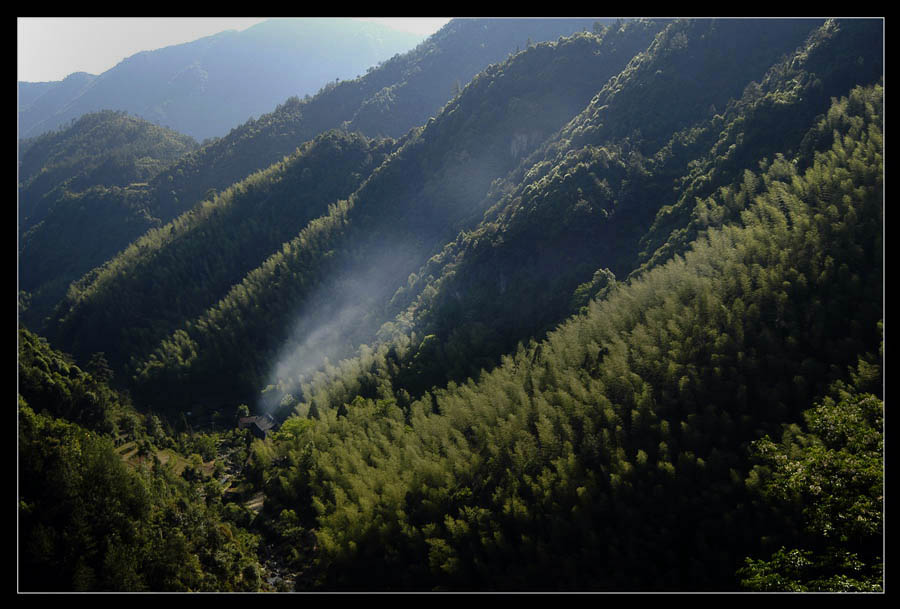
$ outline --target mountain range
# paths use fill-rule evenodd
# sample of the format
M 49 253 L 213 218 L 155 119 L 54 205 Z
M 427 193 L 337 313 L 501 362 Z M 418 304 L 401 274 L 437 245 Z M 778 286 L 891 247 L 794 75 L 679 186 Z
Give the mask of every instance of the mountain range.
M 369 22 L 331 18 L 270 19 L 241 31 L 226 31 L 190 42 L 134 54 L 100 75 L 75 73 L 58 82 L 19 83 L 19 138 L 33 137 L 69 124 L 84 114 L 104 110 L 125 111 L 162 126 L 166 126 L 199 140 L 223 136 L 235 126 L 269 111 L 289 97 L 315 94 L 324 85 L 335 80 L 354 79 L 371 67 L 410 50 L 423 40 L 421 36 Z
M 226 135 L 201 146 L 193 144 L 189 154 L 143 181 L 83 181 L 75 187 L 57 188 L 71 178 L 74 171 L 37 171 L 54 165 L 54 158 L 64 156 L 64 163 L 71 166 L 78 157 L 94 164 L 107 155 L 125 157 L 113 144 L 88 153 L 62 155 L 52 148 L 90 139 L 100 144 L 95 132 L 88 136 L 85 128 L 98 121 L 82 118 L 59 132 L 20 140 L 20 250 L 28 261 L 21 267 L 22 283 L 32 302 L 28 315 L 40 322 L 70 282 L 120 251 L 147 230 L 169 221 L 214 191 L 219 190 L 290 155 L 302 143 L 330 129 L 349 127 L 373 137 L 383 135 L 398 137 L 441 108 L 455 90 L 490 63 L 502 59 L 531 40 L 548 40 L 593 26 L 594 21 L 582 19 L 491 19 L 483 20 L 455 20 L 411 52 L 391 59 L 357 79 L 328 85 L 311 98 L 287 97 L 266 114 L 233 127 Z M 38 252 L 31 252 L 31 243 L 60 242 L 55 227 L 79 227 L 76 238 L 62 240 L 65 248 L 79 248 L 85 240 L 97 254 L 92 256 L 65 254 L 65 266 L 41 260 L 52 251 L 38 244 Z M 70 215 L 95 205 L 113 206 L 109 213 L 120 217 L 114 229 L 90 224 L 101 217 L 91 214 L 92 220 L 75 221 Z M 77 193 L 76 199 L 103 197 L 109 188 L 128 188 L 87 207 L 72 201 L 69 195 Z M 37 227 L 31 206 L 44 209 L 56 206 L 56 215 Z M 32 278 L 29 273 L 31 261 L 46 268 L 46 273 Z M 142 152 L 126 155 L 130 160 L 154 158 Z M 132 138 L 131 147 L 157 145 Z M 364 117 L 375 111 L 380 117 L 374 122 Z M 67 194 L 65 202 L 57 202 L 64 190 Z M 146 75 L 137 71 L 136 78 L 143 79 Z M 184 137 L 174 132 L 167 137 Z
M 117 108 L 80 114 L 65 128 L 19 141 L 20 474 L 30 480 L 21 494 L 20 563 L 28 589 L 570 591 L 883 590 L 883 125 L 884 23 L 878 19 L 471 19 L 455 19 L 419 45 L 308 96 L 285 92 L 270 110 L 205 143 Z M 93 524 L 84 518 L 91 483 L 116 498 Z M 87 482 L 52 491 L 40 484 L 71 470 Z M 270 417 L 277 430 L 252 436 L 250 415 Z M 72 75 L 71 89 L 94 88 L 90 78 Z M 27 106 L 35 107 L 56 89 L 44 86 Z M 54 566 L 52 583 L 35 577 Z M 132 457 L 109 457 L 126 446 Z

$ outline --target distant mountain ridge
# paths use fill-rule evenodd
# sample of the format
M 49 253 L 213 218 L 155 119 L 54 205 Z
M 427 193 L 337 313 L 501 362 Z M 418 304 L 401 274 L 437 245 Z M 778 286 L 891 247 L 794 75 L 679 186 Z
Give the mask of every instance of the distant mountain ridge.
M 54 112 L 59 107 L 76 98 L 95 80 L 98 76 L 84 72 L 77 72 L 69 75 L 61 81 L 45 82 L 18 82 L 18 107 L 20 127 L 40 120 L 43 115 Z
M 64 125 L 86 113 L 107 109 L 131 112 L 152 122 L 171 128 L 200 140 L 224 135 L 228 130 L 252 117 L 269 111 L 289 96 L 314 94 L 328 82 L 357 77 L 370 67 L 395 55 L 412 49 L 423 37 L 377 24 L 346 19 L 318 18 L 271 19 L 240 32 L 230 30 L 190 42 L 134 54 L 100 75 L 76 73 L 57 83 L 19 83 L 19 138 L 33 137 Z
M 483 19 L 463 18 L 453 20 L 414 49 L 371 68 L 360 78 L 330 83 L 308 100 L 293 96 L 283 99 L 267 113 L 234 127 L 228 134 L 187 156 L 157 178 L 160 209 L 176 210 L 168 214 L 159 212 L 166 221 L 184 210 L 184 204 L 201 196 L 210 188 L 223 189 L 256 171 L 261 170 L 293 153 L 299 145 L 330 129 L 342 128 L 363 133 L 368 137 L 400 137 L 439 113 L 442 107 L 477 74 L 490 64 L 502 61 L 515 52 L 542 41 L 550 41 L 615 20 L 607 19 L 569 19 L 509 18 Z

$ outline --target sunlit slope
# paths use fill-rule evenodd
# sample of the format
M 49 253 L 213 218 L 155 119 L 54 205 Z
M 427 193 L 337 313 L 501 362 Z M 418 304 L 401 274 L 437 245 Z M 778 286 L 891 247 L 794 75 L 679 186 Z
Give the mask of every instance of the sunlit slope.
M 751 443 L 767 435 L 789 443 L 798 436 L 802 412 L 828 399 L 854 401 L 858 392 L 881 391 L 878 359 L 883 296 L 883 88 L 875 86 L 851 90 L 810 127 L 809 136 L 817 141 L 836 133 L 832 146 L 807 154 L 773 158 L 718 193 L 720 198 L 747 201 L 733 223 L 708 229 L 687 250 L 593 301 L 540 342 L 522 346 L 477 379 L 437 389 L 410 403 L 386 391 L 393 354 L 370 354 L 362 373 L 373 372 L 371 397 L 358 390 L 347 399 L 336 384 L 317 395 L 275 441 L 255 443 L 250 469 L 266 495 L 265 514 L 272 523 L 290 524 L 294 540 L 304 531 L 315 536 L 315 552 L 293 541 L 292 563 L 314 589 L 398 590 L 736 591 L 745 556 L 770 555 L 786 544 L 846 557 L 807 571 L 784 569 L 771 574 L 772 585 L 810 576 L 829 589 L 866 590 L 881 583 L 880 487 L 853 488 L 848 500 L 877 508 L 859 515 L 858 533 L 829 540 L 805 528 L 795 513 L 801 506 L 767 501 L 757 493 L 766 471 L 752 470 Z M 850 480 L 830 465 L 821 479 L 797 473 L 790 481 L 809 503 L 834 478 Z M 352 385 L 361 371 L 348 368 L 341 380 Z M 833 439 L 845 433 L 833 428 L 824 433 Z
M 313 222 L 279 252 L 232 290 L 229 296 L 167 340 L 149 361 L 140 383 L 149 392 L 166 386 L 167 399 L 179 401 L 177 385 L 196 393 L 248 400 L 266 383 L 278 360 L 294 358 L 297 349 L 314 354 L 312 365 L 350 353 L 362 342 L 370 341 L 376 328 L 391 316 L 390 297 L 407 278 L 461 229 L 477 222 L 485 209 L 481 206 L 492 182 L 514 168 L 526 154 L 583 108 L 603 84 L 651 41 L 660 24 L 640 23 L 600 36 L 586 34 L 534 47 L 482 73 L 437 117 L 409 135 L 399 150 L 371 175 L 353 195 L 335 204 L 330 214 Z M 554 70 L 539 69 L 555 63 L 565 68 Z M 157 376 L 169 380 L 159 385 Z M 306 354 L 295 356 L 306 363 Z M 306 341 L 315 336 L 312 348 Z
M 716 48 L 709 39 L 719 35 L 721 44 L 741 39 L 746 50 L 758 55 L 751 33 L 742 22 L 673 24 L 624 74 L 602 90 L 588 108 L 495 188 L 493 203 L 483 222 L 458 238 L 420 269 L 395 296 L 395 302 L 410 304 L 389 329 L 413 342 L 411 354 L 395 381 L 414 395 L 450 379 L 460 381 L 496 364 L 500 355 L 549 329 L 630 274 L 666 261 L 708 228 L 734 220 L 748 202 L 738 199 L 711 203 L 708 198 L 777 154 L 803 150 L 800 162 L 810 162 L 814 151 L 830 148 L 830 136 L 815 141 L 807 132 L 816 116 L 826 111 L 833 96 L 847 95 L 854 85 L 876 83 L 882 72 L 878 21 L 848 21 L 804 31 L 795 29 L 781 39 L 782 48 L 769 48 L 774 63 L 756 80 L 730 85 L 742 95 L 721 105 L 721 112 L 701 112 L 687 128 L 670 122 L 670 137 L 657 148 L 635 132 L 623 138 L 605 134 L 604 125 L 620 125 L 617 107 L 632 114 L 632 104 L 614 105 L 615 97 L 645 88 L 683 54 L 695 57 L 698 51 L 689 44 L 674 47 L 668 42 L 689 31 L 706 48 Z M 707 80 L 697 79 L 694 97 L 706 98 Z M 835 60 L 854 55 L 853 70 Z M 712 72 L 708 77 L 718 83 L 725 77 Z M 731 79 L 745 78 L 742 72 L 731 71 Z
M 41 329 L 43 320 L 63 295 L 68 284 L 112 256 L 149 228 L 159 223 L 152 215 L 147 183 L 167 167 L 199 146 L 189 137 L 121 112 L 106 111 L 87 115 L 58 131 L 18 142 L 18 220 L 19 290 L 27 293 L 27 307 L 22 314 L 23 322 L 34 329 Z
M 263 115 L 240 124 L 161 176 L 153 185 L 161 216 L 165 222 L 190 207 L 210 188 L 221 190 L 293 153 L 297 146 L 328 130 L 344 127 L 371 137 L 386 136 L 398 138 L 437 114 L 458 89 L 466 85 L 478 72 L 532 42 L 551 40 L 592 27 L 593 19 L 463 19 L 454 20 L 413 49 L 385 60 L 354 79 L 330 82 L 314 95 L 285 97 Z
M 395 144 L 390 140 L 370 140 L 362 136 L 331 131 L 298 148 L 294 154 L 217 194 L 212 192 L 203 204 L 139 238 L 119 255 L 73 284 L 47 333 L 77 356 L 103 351 L 118 370 L 126 370 L 129 359 L 149 352 L 160 339 L 222 298 L 235 283 L 279 248 L 283 242 L 295 236 L 310 220 L 324 214 L 333 201 L 349 195 L 369 172 L 380 164 Z
M 784 52 L 771 48 L 769 68 L 755 67 L 762 84 L 751 81 L 730 88 L 745 92 L 712 115 L 704 110 L 687 129 L 670 122 L 671 138 L 652 154 L 641 154 L 640 147 L 650 145 L 635 133 L 628 137 L 603 136 L 602 122 L 618 122 L 610 100 L 659 77 L 665 66 L 697 51 L 689 45 L 672 45 L 667 42 L 689 31 L 708 49 L 712 34 L 730 42 L 744 35 L 743 48 L 757 53 L 751 39 L 762 32 L 749 29 L 737 31 L 738 23 L 671 23 L 650 48 L 599 92 L 588 107 L 502 181 L 498 181 L 484 206 L 491 207 L 480 224 L 460 234 L 399 287 L 391 302 L 402 311 L 379 331 L 377 374 L 373 369 L 371 352 L 345 364 L 334 386 L 322 379 L 300 391 L 298 377 L 280 378 L 294 400 L 307 405 L 320 392 L 331 397 L 317 399 L 334 407 L 360 394 L 416 397 L 433 386 L 462 381 L 498 364 L 501 355 L 544 333 L 636 271 L 654 251 L 647 245 L 664 238 L 654 265 L 683 250 L 699 230 L 734 219 L 746 200 L 712 206 L 707 198 L 778 153 L 803 147 L 811 160 L 810 147 L 828 148 L 829 139 L 816 143 L 805 135 L 815 116 L 826 110 L 832 96 L 850 90 L 851 83 L 876 81 L 881 71 L 877 24 L 849 22 L 804 30 L 791 27 L 781 40 Z M 831 57 L 844 54 L 851 48 L 864 60 L 850 81 L 846 71 L 825 69 Z M 693 93 L 698 99 L 706 96 L 705 81 L 697 80 Z M 697 210 L 675 222 L 672 208 Z
M 623 21 L 521 49 L 460 87 L 436 115 L 394 140 L 330 129 L 222 189 L 206 189 L 188 214 L 170 199 L 172 220 L 72 285 L 50 342 L 20 330 L 20 455 L 28 483 L 18 505 L 23 529 L 20 562 L 38 571 L 59 567 L 44 583 L 23 576 L 28 588 L 195 590 L 393 591 L 532 592 L 882 591 L 884 587 L 884 19 Z M 265 137 L 235 140 L 233 173 L 274 135 L 290 140 L 289 115 L 272 113 Z M 235 424 L 247 410 L 276 416 L 264 440 Z M 209 183 L 170 171 L 173 198 Z M 125 474 L 116 445 L 133 447 L 134 476 Z M 378 99 L 389 109 L 403 87 L 389 88 Z M 285 104 L 298 119 L 305 101 Z

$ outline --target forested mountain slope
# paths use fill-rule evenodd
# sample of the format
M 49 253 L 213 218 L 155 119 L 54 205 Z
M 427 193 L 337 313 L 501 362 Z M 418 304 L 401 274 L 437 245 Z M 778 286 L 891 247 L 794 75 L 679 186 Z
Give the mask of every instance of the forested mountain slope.
M 305 101 L 295 99 L 169 167 L 149 187 L 152 216 L 172 218 L 72 285 L 47 326 L 50 344 L 20 330 L 20 474 L 66 484 L 23 486 L 21 560 L 30 570 L 54 568 L 56 589 L 383 591 L 880 591 L 884 589 L 883 378 L 884 262 L 884 23 L 877 19 L 660 19 L 617 22 L 523 48 L 485 68 L 423 123 L 399 134 L 319 130 L 262 168 L 247 169 L 295 137 L 332 91 L 368 83 L 381 93 L 341 117 L 344 128 L 386 109 L 402 114 L 419 72 L 375 86 L 387 64 Z M 240 418 L 274 413 L 276 426 L 254 439 Z M 130 441 L 141 450 L 120 468 L 112 449 Z M 90 494 L 93 482 L 114 500 L 106 511 Z M 181 473 L 162 462 L 162 445 L 185 467 Z M 178 211 L 187 193 L 202 203 L 185 213 Z M 247 170 L 220 189 L 212 183 Z M 471 26 L 453 21 L 446 34 Z
M 437 114 L 444 105 L 481 70 L 532 42 L 546 41 L 593 27 L 594 20 L 582 19 L 455 19 L 414 49 L 373 66 L 359 78 L 330 83 L 312 97 L 287 96 L 269 113 L 237 126 L 219 140 L 211 143 L 161 176 L 155 184 L 160 210 L 177 210 L 167 220 L 184 210 L 184 204 L 195 200 L 211 188 L 221 190 L 256 171 L 263 169 L 292 153 L 298 145 L 328 130 L 344 127 L 371 137 L 386 136 L 399 138 Z
M 602 137 L 599 115 L 613 123 L 622 120 L 609 107 L 610 98 L 645 88 L 671 65 L 699 55 L 697 48 L 718 48 L 709 39 L 728 45 L 742 44 L 745 51 L 758 55 L 753 40 L 766 40 L 769 61 L 778 63 L 783 53 L 807 54 L 804 42 L 816 23 L 792 22 L 781 24 L 780 48 L 772 43 L 773 29 L 737 21 L 664 22 L 665 30 L 615 78 L 606 83 L 584 111 L 556 136 L 518 165 L 508 178 L 496 182 L 480 208 L 491 208 L 482 222 L 459 234 L 403 284 L 398 283 L 389 307 L 401 313 L 378 332 L 394 359 L 373 376 L 369 358 L 361 358 L 351 381 L 345 373 L 336 384 L 335 406 L 360 391 L 369 395 L 388 380 L 394 395 L 401 401 L 449 380 L 461 381 L 497 364 L 501 355 L 554 326 L 599 293 L 638 266 L 639 240 L 673 191 L 673 182 L 706 159 L 715 163 L 722 152 L 706 148 L 719 142 L 723 117 L 709 116 L 706 107 L 694 101 L 690 107 L 701 108 L 695 124 L 671 136 L 684 153 L 674 155 L 668 142 L 656 157 L 646 158 L 638 148 L 646 142 L 632 132 L 628 138 Z M 494 88 L 510 73 L 541 73 L 537 65 L 559 65 L 565 62 L 537 62 L 538 52 L 519 55 L 495 75 L 488 71 L 470 87 Z M 748 84 L 735 64 L 763 76 L 770 65 L 761 57 L 756 64 L 737 54 L 731 62 L 718 65 L 725 74 L 711 70 L 708 78 L 727 83 L 726 76 L 743 84 L 729 87 L 739 91 Z M 287 365 L 270 382 L 288 387 L 280 391 L 308 405 L 319 388 L 298 392 L 298 385 L 310 380 L 290 373 Z M 708 98 L 706 80 L 678 84 L 667 78 L 662 84 L 691 90 L 697 99 Z M 446 108 L 447 119 L 470 114 L 456 111 L 455 101 Z M 603 40 L 609 50 L 617 47 L 614 29 Z M 745 103 L 733 115 L 741 126 L 746 118 Z M 818 97 L 819 111 L 826 109 L 828 97 Z M 631 31 L 648 25 L 630 24 L 622 31 Z M 738 177 L 739 173 L 724 177 L 723 186 Z M 877 73 L 878 57 L 867 58 Z M 671 45 L 680 38 L 697 42 Z M 681 98 L 690 101 L 689 91 L 680 91 Z M 276 391 L 274 403 L 285 401 Z M 631 105 L 621 105 L 625 112 L 633 112 Z M 783 81 L 793 87 L 793 76 Z
M 356 78 L 371 66 L 412 49 L 423 37 L 374 23 L 334 18 L 270 19 L 239 32 L 230 30 L 194 41 L 132 55 L 100 75 L 91 77 L 79 87 L 72 87 L 73 76 L 56 84 L 19 111 L 19 137 L 34 137 L 88 113 L 109 109 L 130 112 L 156 124 L 169 127 L 199 140 L 223 136 L 234 126 L 267 112 L 289 97 L 314 94 L 326 84 L 335 80 Z
M 305 419 L 294 419 L 275 440 L 254 444 L 255 478 L 267 494 L 266 512 L 310 585 L 331 589 L 562 590 L 736 590 L 741 576 L 761 590 L 878 590 L 882 584 L 880 342 L 882 306 L 882 88 L 853 89 L 813 126 L 811 135 L 839 132 L 831 148 L 818 151 L 802 173 L 793 158 L 775 157 L 721 193 L 749 201 L 735 223 L 709 230 L 689 250 L 596 300 L 541 342 L 521 347 L 479 378 L 435 390 L 407 406 L 392 397 L 355 398 L 335 408 L 316 402 Z M 851 524 L 838 513 L 815 511 L 816 502 L 850 506 L 859 517 Z M 752 468 L 754 453 L 765 463 L 780 437 L 784 443 L 769 467 Z M 297 544 L 307 530 L 315 535 L 317 547 Z M 842 435 L 828 436 L 829 417 L 843 428 Z M 798 476 L 792 463 L 807 463 L 809 476 Z M 796 493 L 780 493 L 778 484 L 791 484 Z M 805 557 L 793 569 L 790 556 Z M 804 411 L 811 426 L 801 430 Z
M 879 437 L 881 405 L 878 361 L 882 307 L 882 88 L 853 89 L 854 79 L 877 81 L 880 71 L 879 22 L 827 22 L 763 78 L 732 106 L 728 130 L 713 116 L 710 157 L 692 157 L 694 214 L 665 247 L 671 252 L 624 285 L 602 270 L 573 299 L 584 311 L 542 342 L 518 347 L 489 373 L 440 388 L 452 365 L 498 349 L 490 343 L 492 329 L 544 290 L 538 279 L 524 296 L 521 277 L 485 281 L 494 289 L 438 329 L 472 327 L 471 315 L 489 311 L 467 342 L 452 334 L 410 335 L 324 370 L 326 375 L 281 389 L 306 419 L 274 442 L 256 445 L 254 457 L 273 527 L 299 538 L 306 528 L 316 536 L 319 551 L 291 555 L 311 573 L 309 584 L 327 588 L 676 590 L 749 589 L 873 590 L 881 582 L 880 443 L 866 439 L 865 450 L 818 438 L 826 416 L 846 416 L 864 437 Z M 799 495 L 781 495 L 777 478 L 791 475 L 787 465 L 753 468 L 751 457 L 767 463 L 764 435 L 780 438 L 782 424 L 790 427 L 780 451 L 821 471 L 824 452 L 796 453 L 803 411 L 810 424 L 805 441 L 865 460 L 865 475 L 840 491 L 841 470 L 831 474 L 827 501 L 861 510 L 858 528 L 812 511 L 816 483 L 795 478 Z M 741 151 L 741 140 L 760 141 L 759 126 L 810 116 L 807 129 L 783 130 L 766 146 Z M 449 281 L 470 281 L 475 272 L 496 273 L 492 259 L 460 257 L 446 272 Z M 473 297 L 471 284 L 439 287 L 457 303 Z M 822 58 L 850 56 L 857 67 L 852 72 Z M 432 316 L 440 325 L 455 311 L 447 305 Z M 828 526 L 846 531 L 840 544 L 829 539 Z M 821 105 L 845 87 L 843 100 Z M 494 239 L 501 250 L 514 231 Z M 540 227 L 567 214 L 540 217 Z
M 588 34 L 536 47 L 511 59 L 515 78 L 507 78 L 499 66 L 480 75 L 444 112 L 415 133 L 345 201 L 338 202 L 328 214 L 312 223 L 231 291 L 224 300 L 177 332 L 148 360 L 140 378 L 141 390 L 165 396 L 171 406 L 200 390 L 217 400 L 252 400 L 252 393 L 267 377 L 281 350 L 308 349 L 320 355 L 333 359 L 350 353 L 389 317 L 390 296 L 407 277 L 463 227 L 477 221 L 484 209 L 479 207 L 491 182 L 511 169 L 528 150 L 565 123 L 575 109 L 591 100 L 597 81 L 604 81 L 651 41 L 660 24 L 635 23 L 604 38 Z M 567 68 L 548 73 L 527 68 L 529 56 L 563 60 Z M 108 310 L 104 305 L 87 302 L 80 306 Z M 226 383 L 219 372 L 227 368 L 233 371 Z M 225 345 L 246 345 L 237 349 L 219 347 Z M 551 73 L 553 86 L 545 86 Z
M 500 355 L 555 325 L 600 292 L 642 267 L 680 252 L 707 226 L 731 220 L 744 203 L 735 201 L 711 209 L 706 198 L 738 178 L 767 156 L 814 145 L 797 124 L 825 111 L 832 97 L 848 90 L 853 83 L 876 83 L 882 71 L 876 24 L 850 22 L 820 29 L 767 72 L 760 85 L 748 83 L 745 93 L 722 110 L 672 134 L 661 148 L 642 154 L 639 148 L 647 143 L 638 136 L 606 139 L 599 135 L 598 116 L 611 123 L 621 122 L 606 102 L 615 94 L 613 87 L 605 87 L 588 109 L 495 189 L 491 210 L 476 229 L 459 237 L 425 265 L 395 296 L 395 301 L 411 303 L 390 331 L 414 332 L 418 341 L 430 335 L 430 359 L 437 359 L 418 379 L 411 369 L 402 373 L 409 390 L 421 391 L 450 379 L 459 381 L 497 363 Z M 640 88 L 680 51 L 667 41 L 683 32 L 671 27 L 640 60 L 629 67 L 634 88 Z M 691 24 L 684 27 L 719 29 L 722 39 L 737 40 L 750 29 L 736 22 L 722 25 Z M 838 69 L 832 58 L 853 53 L 860 59 L 852 71 Z M 703 98 L 706 84 L 699 80 L 694 94 Z
M 226 136 L 205 145 L 149 179 L 149 183 L 139 188 L 107 189 L 82 193 L 63 186 L 59 194 L 77 192 L 75 208 L 88 212 L 75 223 L 65 216 L 53 218 L 57 229 L 77 225 L 79 229 L 65 255 L 67 278 L 38 276 L 37 283 L 56 280 L 53 290 L 33 297 L 27 324 L 37 331 L 44 331 L 43 321 L 76 271 L 81 274 L 109 259 L 150 227 L 164 224 L 210 196 L 294 153 L 298 146 L 324 132 L 348 123 L 366 100 L 384 90 L 391 90 L 392 104 L 380 104 L 377 123 L 370 119 L 362 130 L 372 136 L 387 132 L 399 136 L 437 112 L 461 85 L 490 63 L 503 58 L 521 45 L 593 27 L 593 20 L 543 19 L 484 20 L 474 19 L 451 22 L 444 30 L 415 49 L 372 68 L 362 78 L 332 84 L 303 102 L 295 96 L 278 99 L 284 102 L 269 113 L 235 127 Z M 140 210 L 123 219 L 119 209 Z M 27 291 L 37 290 L 39 284 L 29 284 Z M 46 257 L 42 250 L 35 257 Z
M 44 319 L 64 294 L 68 284 L 113 255 L 157 222 L 148 208 L 146 193 L 148 180 L 198 146 L 194 139 L 120 112 L 107 111 L 83 116 L 68 127 L 32 139 L 19 141 L 18 185 L 18 226 L 19 290 L 27 294 L 23 318 L 30 327 L 41 328 Z
M 73 283 L 60 307 L 58 324 L 51 326 L 47 333 L 75 355 L 104 352 L 117 370 L 124 371 L 130 358 L 145 357 L 160 340 L 222 299 L 234 285 L 297 234 L 310 221 L 326 213 L 331 204 L 350 195 L 367 175 L 380 165 L 396 144 L 391 140 L 370 140 L 358 134 L 330 131 L 299 147 L 294 154 L 238 183 L 167 224 L 145 233 L 114 259 Z
M 105 111 L 84 115 L 67 127 L 35 138 L 18 140 L 19 228 L 21 234 L 45 218 L 63 191 L 79 192 L 96 185 L 123 187 L 136 182 L 146 182 L 185 154 L 199 147 L 192 138 L 129 115 L 124 112 Z
M 380 134 L 399 137 L 414 126 L 423 124 L 472 79 L 489 65 L 506 60 L 509 56 L 540 42 L 551 41 L 583 31 L 593 31 L 605 24 L 614 23 L 610 18 L 458 18 L 453 20 L 410 53 L 396 57 L 380 65 L 371 80 L 365 79 L 339 86 L 356 92 L 356 96 L 343 94 L 341 98 L 354 100 L 354 104 L 343 107 L 341 121 L 346 128 L 372 135 Z M 328 111 L 327 106 L 317 106 L 323 111 Z

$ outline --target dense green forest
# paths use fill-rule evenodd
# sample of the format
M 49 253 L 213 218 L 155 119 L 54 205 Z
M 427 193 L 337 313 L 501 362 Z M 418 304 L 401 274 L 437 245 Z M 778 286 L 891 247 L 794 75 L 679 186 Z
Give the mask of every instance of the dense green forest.
M 884 591 L 884 23 L 878 19 L 604 19 L 543 40 L 530 38 L 544 21 L 457 19 L 412 51 L 302 101 L 297 98 L 203 146 L 166 130 L 131 132 L 136 122 L 120 112 L 90 115 L 45 139 L 20 142 L 19 424 L 19 590 L 171 591 L 878 592 Z M 447 83 L 441 65 L 475 65 L 471 43 L 479 37 L 498 56 Z M 90 124 L 131 147 L 88 146 Z M 258 435 L 248 416 L 273 416 L 274 428 Z M 74 208 L 91 219 L 79 247 Z M 87 243 L 108 231 L 109 247 Z
M 38 185 L 71 203 L 54 205 L 45 225 L 20 241 L 20 258 L 28 259 L 21 272 L 26 307 L 23 313 L 29 326 L 40 332 L 70 283 L 117 254 L 148 230 L 166 224 L 211 196 L 295 153 L 300 145 L 327 131 L 342 128 L 376 138 L 384 136 L 399 138 L 438 112 L 462 85 L 491 63 L 501 60 L 530 41 L 551 40 L 592 26 L 592 19 L 465 19 L 455 21 L 410 52 L 384 61 L 356 79 L 330 83 L 313 96 L 290 96 L 271 111 L 236 126 L 222 137 L 181 149 L 177 155 L 162 156 L 156 139 L 134 135 L 107 143 L 102 132 L 124 116 L 124 112 L 87 115 L 53 133 L 20 142 L 20 198 L 27 202 Z M 74 183 L 66 182 L 83 163 L 116 168 L 116 173 L 88 171 Z M 24 202 L 20 208 L 20 230 L 33 224 L 31 204 Z M 64 256 L 54 240 L 59 231 L 67 231 Z M 34 141 L 45 143 L 31 152 L 23 152 Z M 378 120 L 363 120 L 373 109 L 377 108 Z M 172 137 L 187 139 L 166 129 L 153 128 Z M 151 127 L 147 122 L 130 117 L 131 122 Z M 140 178 L 127 179 L 141 168 Z M 164 162 L 151 163 L 147 172 L 148 161 L 159 158 Z M 127 147 L 143 151 L 136 156 Z M 69 170 L 61 174 L 58 163 Z M 103 213 L 90 213 L 102 207 Z
M 137 412 L 126 396 L 109 388 L 110 371 L 102 355 L 94 358 L 82 369 L 28 330 L 19 330 L 18 443 L 19 457 L 18 566 L 20 591 L 254 591 L 260 588 L 259 536 L 240 526 L 243 511 L 223 500 L 223 487 L 215 476 L 225 465 L 224 457 L 216 469 L 203 466 L 215 457 L 217 448 L 234 447 L 240 451 L 247 440 L 234 433 L 229 437 L 167 429 L 156 415 Z
M 194 139 L 119 111 L 103 111 L 83 116 L 66 127 L 18 143 L 18 218 L 19 288 L 29 305 L 23 311 L 27 325 L 40 329 L 43 320 L 65 293 L 67 285 L 108 259 L 158 222 L 146 200 L 147 182 L 198 146 Z

